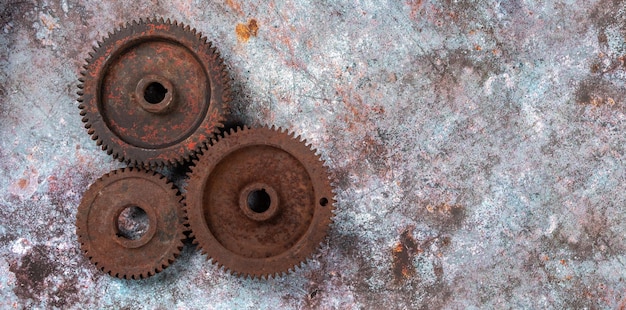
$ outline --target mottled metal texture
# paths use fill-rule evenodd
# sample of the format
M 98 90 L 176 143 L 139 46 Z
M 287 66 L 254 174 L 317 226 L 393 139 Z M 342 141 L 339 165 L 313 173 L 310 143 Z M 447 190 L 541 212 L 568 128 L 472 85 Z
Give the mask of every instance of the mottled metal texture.
M 72 1 L 1 1 L 0 10 L 0 303 L 2 307 L 116 308 L 133 307 L 262 309 L 267 308 L 618 308 L 626 303 L 625 263 L 626 235 L 626 171 L 623 166 L 626 141 L 626 69 L 623 62 L 626 51 L 626 0 L 560 1 L 266 1 Z M 76 86 L 83 60 L 109 29 L 140 17 L 167 16 L 198 28 L 220 51 L 233 82 L 232 115 L 251 125 L 274 124 L 305 136 L 319 151 L 336 181 L 336 215 L 323 248 L 300 270 L 278 279 L 254 280 L 237 278 L 212 265 L 192 246 L 185 247 L 176 263 L 148 280 L 124 281 L 102 274 L 81 255 L 73 227 L 77 207 L 86 188 L 100 176 L 120 166 L 96 146 L 85 133 L 77 113 Z
M 121 161 L 135 165 L 154 166 L 173 165 L 183 163 L 205 146 L 208 142 L 223 125 L 231 97 L 228 77 L 223 62 L 215 48 L 194 28 L 161 18 L 128 22 L 125 26 L 110 33 L 95 47 L 81 73 L 78 99 L 85 126 L 94 141 L 111 155 Z
M 162 175 L 154 172 L 129 168 L 123 168 L 107 174 L 97 180 L 85 193 L 77 210 L 76 233 L 83 253 L 98 269 L 112 276 L 124 279 L 139 279 L 151 276 L 168 267 L 178 256 L 183 247 L 185 220 L 181 196 L 177 188 Z M 146 214 L 146 228 L 124 230 L 121 221 L 131 221 L 123 212 L 132 208 L 138 208 Z M 135 231 L 142 232 L 135 236 L 128 233 Z
M 241 129 L 230 133 L 210 147 L 208 151 L 193 163 L 186 191 L 186 212 L 194 242 L 211 259 L 219 266 L 223 266 L 232 273 L 246 277 L 257 277 L 280 276 L 302 264 L 319 249 L 327 234 L 332 216 L 334 198 L 327 169 L 316 153 L 306 141 L 281 129 L 265 128 Z

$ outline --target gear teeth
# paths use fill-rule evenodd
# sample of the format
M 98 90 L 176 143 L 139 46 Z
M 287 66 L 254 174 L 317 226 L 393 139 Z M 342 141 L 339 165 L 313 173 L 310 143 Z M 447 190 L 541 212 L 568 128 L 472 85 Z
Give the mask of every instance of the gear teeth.
M 305 153 L 312 152 L 311 158 L 306 160 L 309 162 L 318 161 L 322 167 L 323 175 L 326 181 L 320 180 L 320 188 L 325 188 L 324 191 L 330 190 L 326 197 L 330 202 L 327 206 L 326 211 L 329 216 L 325 221 L 324 226 L 320 226 L 318 237 L 324 237 L 319 243 L 310 245 L 311 252 L 284 270 L 279 271 L 259 272 L 252 272 L 246 273 L 241 270 L 233 269 L 230 267 L 221 263 L 222 258 L 211 255 L 210 243 L 207 245 L 203 240 L 202 234 L 198 237 L 198 232 L 194 230 L 190 212 L 195 206 L 189 204 L 188 197 L 186 197 L 185 206 L 185 212 L 190 225 L 191 232 L 190 235 L 194 238 L 192 242 L 215 265 L 220 269 L 224 268 L 225 272 L 239 277 L 255 279 L 268 279 L 281 277 L 289 273 L 301 270 L 306 264 L 310 263 L 312 257 L 321 251 L 323 243 L 327 240 L 330 229 L 330 225 L 334 222 L 333 217 L 334 204 L 336 203 L 335 194 L 328 172 L 328 167 L 324 165 L 325 161 L 321 157 L 318 150 L 301 135 L 287 129 L 273 125 L 267 125 L 261 128 L 251 130 L 248 126 L 232 128 L 220 134 L 216 135 L 211 141 L 207 152 L 225 152 L 227 149 L 211 149 L 223 145 L 227 148 L 227 144 L 219 144 L 225 139 L 244 139 L 250 135 L 254 135 L 256 130 L 265 130 L 274 132 L 279 135 L 284 135 L 291 139 L 296 143 L 305 145 L 307 150 Z M 197 185 L 200 179 L 193 176 L 201 175 L 208 164 L 202 160 L 205 154 L 200 154 L 197 159 L 193 160 L 188 176 L 190 177 L 187 187 L 187 194 L 198 190 Z M 278 143 L 266 141 L 265 132 L 261 137 L 265 143 Z M 248 139 L 241 143 L 250 143 Z M 193 209 L 193 214 L 197 213 L 197 209 Z M 236 146 L 238 140 L 233 140 L 234 142 Z
M 101 113 L 90 108 L 92 105 L 92 99 L 97 97 L 90 93 L 94 89 L 91 85 L 88 89 L 90 95 L 87 103 L 84 97 L 86 92 L 81 91 L 86 88 L 85 81 L 92 78 L 90 72 L 97 69 L 92 64 L 99 64 L 103 62 L 95 62 L 103 55 L 99 55 L 110 42 L 116 42 L 114 38 L 130 31 L 128 29 L 134 27 L 144 27 L 148 24 L 165 24 L 177 27 L 189 33 L 187 40 L 192 38 L 201 44 L 205 44 L 207 38 L 202 36 L 198 29 L 169 18 L 154 16 L 152 17 L 144 17 L 120 24 L 113 32 L 109 31 L 100 41 L 97 41 L 97 46 L 92 46 L 93 52 L 88 52 L 89 57 L 85 60 L 86 64 L 82 67 L 79 90 L 77 101 L 86 104 L 79 105 L 81 116 L 85 116 L 95 113 Z M 205 136 L 200 135 L 196 138 L 204 141 L 197 141 L 195 149 L 184 150 L 182 154 L 176 154 L 175 149 L 167 150 L 168 154 L 162 159 L 147 158 L 143 159 L 142 155 L 124 151 L 124 154 L 132 154 L 140 157 L 131 159 L 139 161 L 135 165 L 147 168 L 159 168 L 167 166 L 172 166 L 181 165 L 191 161 L 196 154 L 208 148 L 207 144 L 219 129 L 223 127 L 223 123 L 229 113 L 228 104 L 232 99 L 230 88 L 230 79 L 225 78 L 227 73 L 221 72 L 214 75 L 211 79 L 216 79 L 223 87 L 220 107 L 216 121 L 211 120 L 214 133 L 207 131 Z M 210 43 L 200 49 L 206 55 L 213 54 L 215 50 Z M 223 60 L 220 58 L 212 60 L 216 62 L 209 65 L 224 68 Z M 115 158 L 121 162 L 127 161 L 126 155 L 121 155 L 121 153 L 115 153 L 119 155 Z M 130 147 L 123 144 L 117 145 L 110 146 L 116 149 Z M 85 123 L 98 118 L 90 117 L 82 119 Z M 106 144 L 111 144 L 107 139 L 100 139 Z M 97 128 L 96 133 L 102 130 Z
M 214 135 L 199 143 L 196 149 L 190 151 L 180 158 L 169 159 L 164 162 L 155 162 L 152 160 L 144 162 L 136 159 L 127 159 L 107 146 L 90 127 L 89 118 L 84 115 L 85 104 L 79 105 L 86 128 L 90 128 L 88 132 L 97 143 L 105 150 L 115 158 L 132 166 L 143 167 L 162 167 L 166 164 L 171 165 L 181 164 L 185 162 L 190 162 L 189 171 L 189 176 L 198 171 L 197 164 L 205 153 L 205 151 L 210 152 L 211 147 L 217 144 L 222 140 L 239 134 L 244 135 L 251 129 L 246 126 L 234 128 L 226 130 L 219 134 L 219 128 L 223 128 L 226 112 L 220 115 L 220 120 L 214 130 Z M 199 250 L 204 254 L 211 263 L 230 274 L 241 277 L 255 279 L 265 279 L 276 278 L 301 269 L 310 262 L 311 253 L 305 258 L 284 271 L 272 273 L 249 274 L 231 270 L 211 256 L 199 241 L 194 232 L 190 231 L 187 237 L 191 239 L 191 243 L 197 245 Z M 288 135 L 291 138 L 302 143 L 309 148 L 325 168 L 328 176 L 328 168 L 326 161 L 322 160 L 320 151 L 313 147 L 312 143 L 287 128 L 278 127 L 274 125 L 267 128 L 275 132 Z M 232 93 L 224 63 L 220 61 L 220 65 L 222 69 L 220 76 L 225 82 L 222 92 L 224 111 L 228 111 L 228 103 L 232 98 Z M 181 196 L 179 203 L 182 207 L 183 219 L 183 225 L 190 229 L 188 218 L 188 208 L 185 195 L 181 195 L 179 190 L 177 194 Z M 207 42 L 207 38 L 202 36 L 195 27 L 191 30 L 189 25 L 185 25 L 174 20 L 174 25 L 182 28 L 186 31 L 190 31 L 202 41 Z M 155 272 L 160 272 L 162 270 L 172 263 L 182 250 L 182 246 L 180 246 L 177 253 L 172 254 L 173 258 L 168 258 L 164 264 L 155 268 Z M 331 202 L 330 206 L 331 210 L 335 210 L 334 206 L 337 201 L 335 191 L 333 187 L 337 183 L 330 182 L 332 194 Z M 163 18 L 152 17 L 154 18 L 145 18 L 147 22 L 156 22 L 165 23 Z M 219 53 L 215 48 L 210 47 L 210 53 L 216 56 L 213 58 L 219 58 Z M 149 271 L 138 275 L 141 278 L 148 277 L 155 273 Z M 140 19 L 139 23 L 134 20 L 132 23 L 137 25 L 145 23 L 144 19 Z M 314 253 L 319 252 L 322 247 L 322 243 L 318 244 Z M 328 238 L 329 226 L 325 226 L 325 238 Z M 82 76 L 87 76 L 87 71 L 81 71 Z M 181 240 L 185 238 L 184 232 L 181 232 Z M 82 90 L 84 85 L 80 84 L 78 88 Z M 166 23 L 171 24 L 171 20 L 168 18 Z M 91 58 L 95 57 L 93 53 L 89 53 Z M 332 224 L 334 220 L 331 215 L 330 221 Z M 87 63 L 91 63 L 92 59 L 87 59 Z M 82 93 L 81 93 L 79 98 L 82 103 Z M 121 28 L 113 33 L 117 33 L 123 29 Z M 84 77 L 82 80 L 79 78 L 80 83 L 84 82 Z M 128 170 L 133 171 L 133 167 L 129 167 Z M 126 28 L 131 26 L 126 22 Z M 85 69 L 87 70 L 88 65 L 84 65 Z M 130 275 L 134 279 L 136 275 Z M 167 185 L 172 182 L 167 181 Z M 109 32 L 109 38 L 112 36 Z M 172 188 L 176 187 L 172 184 Z M 86 249 L 84 253 L 88 253 Z
M 183 248 L 183 242 L 184 238 L 182 222 L 183 222 L 183 213 L 181 208 L 177 209 L 179 216 L 179 226 L 177 227 L 178 237 L 171 241 L 179 243 L 174 248 L 161 259 L 161 262 L 152 267 L 137 273 L 124 271 L 102 262 L 99 258 L 91 254 L 91 244 L 85 241 L 94 239 L 87 239 L 85 226 L 87 222 L 90 212 L 82 202 L 76 216 L 76 231 L 83 255 L 89 259 L 96 268 L 105 273 L 117 278 L 134 280 L 143 279 L 150 277 L 166 268 L 173 263 L 180 253 Z M 115 170 L 105 174 L 96 180 L 88 189 L 85 197 L 93 197 L 102 191 L 102 186 L 109 186 L 105 183 L 104 185 L 95 185 L 104 182 L 116 182 L 116 178 L 128 176 L 138 176 L 150 178 L 152 182 L 159 183 L 162 189 L 178 197 L 180 193 L 173 183 L 164 176 L 153 171 L 143 170 L 131 167 Z M 183 198 L 180 197 L 179 201 Z

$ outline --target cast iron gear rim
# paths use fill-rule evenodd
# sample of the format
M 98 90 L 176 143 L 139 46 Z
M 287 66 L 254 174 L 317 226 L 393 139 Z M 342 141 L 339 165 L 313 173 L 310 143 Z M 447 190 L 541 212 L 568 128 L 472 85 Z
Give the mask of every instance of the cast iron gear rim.
M 216 49 L 196 30 L 175 21 L 154 18 L 131 22 L 111 33 L 94 47 L 79 79 L 78 92 L 82 119 L 92 139 L 110 155 L 122 162 L 136 166 L 155 167 L 180 164 L 207 147 L 208 143 L 223 126 L 228 110 L 227 105 L 231 99 L 229 80 L 225 65 Z
M 298 136 L 275 128 L 263 128 L 253 129 L 245 128 L 236 131 L 232 130 L 213 144 L 207 152 L 194 161 L 187 188 L 185 209 L 194 242 L 215 263 L 240 276 L 256 278 L 276 277 L 294 270 L 318 250 L 325 238 L 332 220 L 335 200 L 327 168 L 314 149 Z
M 136 279 L 145 278 L 160 272 L 175 261 L 183 247 L 184 234 L 186 221 L 183 206 L 183 198 L 175 186 L 163 176 L 158 173 L 130 167 L 119 169 L 106 174 L 91 185 L 85 193 L 77 210 L 76 231 L 81 248 L 85 256 L 100 270 L 112 276 L 125 279 Z M 137 207 L 144 211 L 149 221 L 147 229 L 137 238 L 127 238 L 119 228 L 118 218 L 125 209 Z

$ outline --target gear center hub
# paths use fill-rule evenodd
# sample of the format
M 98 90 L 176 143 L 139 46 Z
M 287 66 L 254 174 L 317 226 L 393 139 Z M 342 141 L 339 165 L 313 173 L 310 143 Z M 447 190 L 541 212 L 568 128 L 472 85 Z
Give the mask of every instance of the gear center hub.
M 265 221 L 274 217 L 279 212 L 279 199 L 276 191 L 270 186 L 264 183 L 257 182 L 248 185 L 241 190 L 239 198 L 239 207 L 247 217 L 255 221 Z
M 148 206 L 147 204 L 143 202 L 139 204 L 128 203 L 118 206 L 116 212 L 117 216 L 114 217 L 113 223 L 114 227 L 111 231 L 115 232 L 114 240 L 120 245 L 126 248 L 137 248 L 142 246 L 149 242 L 154 236 L 156 232 L 156 215 L 153 209 Z M 143 218 L 139 223 L 126 223 L 127 221 L 119 221 L 125 218 L 124 213 L 129 214 L 127 213 L 139 212 Z M 136 230 L 124 226 L 139 226 L 139 234 L 128 234 L 132 230 Z
M 139 80 L 135 90 L 134 97 L 137 103 L 146 111 L 151 113 L 160 114 L 169 112 L 174 107 L 175 99 L 174 101 L 175 90 L 173 85 L 170 81 L 163 77 L 158 75 L 148 75 Z

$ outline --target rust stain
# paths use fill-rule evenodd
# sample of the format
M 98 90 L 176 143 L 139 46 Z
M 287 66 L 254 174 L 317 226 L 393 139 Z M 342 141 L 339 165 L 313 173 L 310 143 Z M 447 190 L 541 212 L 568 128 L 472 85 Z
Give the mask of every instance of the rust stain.
M 442 203 L 438 204 L 427 204 L 426 206 L 426 210 L 430 213 L 434 213 L 436 212 L 447 217 L 451 217 L 458 214 L 458 213 L 462 211 L 463 207 L 464 206 L 453 204 L 445 203 Z
M 401 282 L 401 281 L 412 277 L 415 273 L 415 268 L 412 263 L 413 257 L 421 251 L 412 234 L 413 227 L 410 226 L 401 233 L 400 240 L 392 249 L 393 263 L 393 272 L 396 282 Z
M 40 19 L 42 23 L 48 30 L 52 30 L 58 27 L 54 20 L 49 16 L 44 14 L 40 16 Z
M 251 18 L 247 24 L 243 24 L 241 23 L 237 24 L 235 29 L 238 39 L 243 42 L 247 42 L 250 38 L 250 37 L 254 37 L 257 35 L 258 29 L 258 24 L 256 20 Z
M 445 235 L 439 235 L 421 240 L 416 240 L 412 233 L 415 228 L 414 226 L 409 226 L 404 229 L 400 235 L 399 242 L 393 246 L 391 250 L 392 254 L 392 272 L 396 283 L 399 284 L 415 276 L 417 271 L 413 263 L 414 257 L 425 252 L 431 257 L 431 261 L 433 265 L 433 272 L 438 279 L 442 278 L 444 274 L 444 269 L 442 263 L 443 254 L 441 249 L 450 245 L 452 241 L 450 237 Z M 437 250 L 435 252 L 431 247 L 432 243 L 436 245 Z
M 596 95 L 593 95 L 587 103 L 588 104 L 595 107 L 599 107 L 604 105 L 613 106 L 615 105 L 615 101 L 613 98 L 609 97 L 604 97 Z
M 412 19 L 416 19 L 418 14 L 421 10 L 422 4 L 423 4 L 423 0 L 409 0 L 408 2 L 407 0 L 407 5 L 409 5 L 411 10 L 410 12 L 410 16 Z
M 27 179 L 20 179 L 17 183 L 17 184 L 19 188 L 24 189 L 28 186 L 29 182 Z
M 244 15 L 244 13 L 241 7 L 241 4 L 236 1 L 232 0 L 227 0 L 226 3 L 226 4 L 240 15 Z

